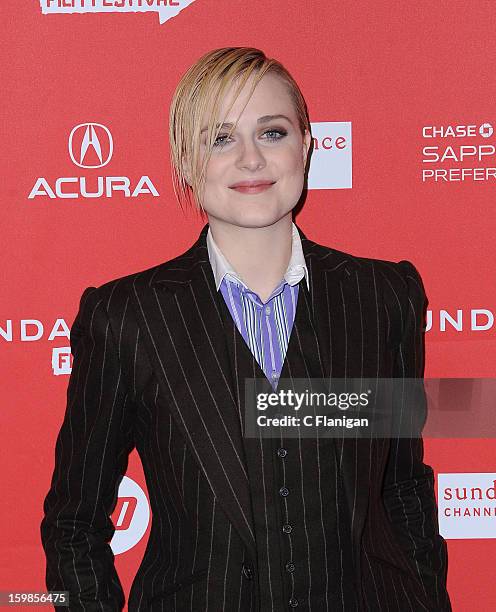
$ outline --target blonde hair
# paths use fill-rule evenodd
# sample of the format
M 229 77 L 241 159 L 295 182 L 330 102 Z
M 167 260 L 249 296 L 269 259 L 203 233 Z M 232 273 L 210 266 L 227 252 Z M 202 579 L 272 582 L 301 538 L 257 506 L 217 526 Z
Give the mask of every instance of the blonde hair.
M 268 72 L 277 74 L 287 86 L 295 109 L 302 134 L 306 131 L 311 132 L 306 103 L 296 82 L 285 67 L 277 60 L 268 58 L 261 50 L 249 47 L 226 47 L 213 50 L 204 55 L 188 69 L 179 82 L 172 98 L 169 116 L 169 132 L 172 180 L 175 195 L 181 207 L 184 201 L 203 211 L 201 203 L 205 180 L 206 169 L 212 152 L 213 145 L 221 128 L 215 124 L 223 97 L 231 85 L 237 81 L 238 85 L 227 113 L 229 112 L 243 87 L 253 73 L 254 77 L 247 103 L 261 78 Z M 206 116 L 207 124 L 206 152 L 200 168 L 200 143 L 201 123 Z M 236 123 L 229 132 L 228 138 L 236 127 Z

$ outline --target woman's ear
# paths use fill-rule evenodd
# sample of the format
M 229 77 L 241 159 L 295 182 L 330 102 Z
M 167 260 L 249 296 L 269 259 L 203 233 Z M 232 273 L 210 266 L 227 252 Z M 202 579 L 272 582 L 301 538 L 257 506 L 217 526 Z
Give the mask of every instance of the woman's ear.
M 188 160 L 183 160 L 183 174 L 187 183 L 190 187 L 192 187 L 191 168 Z
M 307 160 L 309 151 L 310 149 L 312 137 L 311 138 L 311 133 L 306 129 L 305 128 L 305 133 L 303 137 L 303 166 L 306 167 Z

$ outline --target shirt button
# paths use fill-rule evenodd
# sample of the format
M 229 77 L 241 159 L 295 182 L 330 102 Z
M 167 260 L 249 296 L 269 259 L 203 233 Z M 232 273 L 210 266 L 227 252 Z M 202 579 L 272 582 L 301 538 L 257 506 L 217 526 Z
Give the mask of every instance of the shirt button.
M 298 606 L 298 600 L 295 598 L 290 598 L 289 602 L 289 606 L 294 608 Z
M 277 451 L 278 456 L 281 457 L 285 457 L 287 454 L 287 450 L 283 448 L 279 448 Z
M 270 306 L 266 306 L 265 308 L 265 312 L 267 315 L 270 314 L 271 311 Z
M 292 529 L 292 526 L 289 524 L 284 524 L 282 528 L 283 532 L 288 534 L 291 533 Z
M 287 564 L 286 562 L 285 569 L 289 572 L 293 572 L 295 570 L 295 566 L 294 563 L 290 562 L 288 562 Z
M 272 378 L 274 379 L 278 378 L 278 375 L 276 371 L 273 371 L 271 375 Z
M 288 488 L 283 486 L 279 490 L 280 495 L 285 497 L 289 495 L 289 490 Z

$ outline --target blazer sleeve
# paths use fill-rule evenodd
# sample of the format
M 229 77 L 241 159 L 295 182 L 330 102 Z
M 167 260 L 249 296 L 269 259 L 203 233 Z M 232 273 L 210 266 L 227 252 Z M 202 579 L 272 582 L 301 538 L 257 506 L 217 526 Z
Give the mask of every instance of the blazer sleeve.
M 97 288 L 89 287 L 82 294 L 78 313 L 71 329 L 70 338 L 73 365 L 67 388 L 67 401 L 65 415 L 56 441 L 54 469 L 50 488 L 44 502 L 44 516 L 40 526 L 42 543 L 46 557 L 46 585 L 49 590 L 64 590 L 69 592 L 69 607 L 56 606 L 55 610 L 112 612 L 122 610 L 126 599 L 114 565 L 114 556 L 109 543 L 115 531 L 110 515 L 115 507 L 119 482 L 127 469 L 129 452 L 134 448 L 132 404 L 126 389 L 120 364 L 118 350 L 104 302 Z
M 436 612 L 451 612 L 449 596 L 446 589 L 447 571 L 447 546 L 438 529 L 438 513 L 435 495 L 433 468 L 423 463 L 424 451 L 421 431 L 427 415 L 427 405 L 423 381 L 414 389 L 415 399 L 402 397 L 398 400 L 414 406 L 418 414 L 412 415 L 421 426 L 418 436 L 391 439 L 390 452 L 386 466 L 383 490 L 383 502 L 399 544 L 424 587 L 425 594 L 434 602 Z M 425 356 L 424 343 L 424 322 L 427 299 L 421 278 L 415 267 L 408 261 L 402 261 L 395 265 L 402 279 L 403 293 L 397 296 L 401 311 L 401 338 L 396 350 L 393 378 L 423 378 Z

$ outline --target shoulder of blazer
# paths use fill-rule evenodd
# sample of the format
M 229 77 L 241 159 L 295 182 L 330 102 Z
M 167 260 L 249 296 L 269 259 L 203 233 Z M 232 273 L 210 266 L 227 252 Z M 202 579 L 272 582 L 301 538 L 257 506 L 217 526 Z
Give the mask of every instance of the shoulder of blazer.
M 83 294 L 92 289 L 92 300 L 103 300 L 105 306 L 109 312 L 124 305 L 132 292 L 146 290 L 162 280 L 180 284 L 189 281 L 198 264 L 203 263 L 208 255 L 206 247 L 202 249 L 201 234 L 197 241 L 183 253 L 171 259 L 148 268 L 119 277 L 111 279 L 96 287 L 88 287 Z
M 339 270 L 344 278 L 349 277 L 368 278 L 372 280 L 371 285 L 375 286 L 382 297 L 382 301 L 390 330 L 390 339 L 395 345 L 403 334 L 408 316 L 413 311 L 420 317 L 424 318 L 426 307 L 428 303 L 422 279 L 416 267 L 409 260 L 402 260 L 398 262 L 382 259 L 363 257 L 316 243 L 302 236 L 302 242 L 305 253 L 311 259 L 316 258 L 321 268 L 328 271 Z
M 322 267 L 329 270 L 335 268 L 344 267 L 349 275 L 356 270 L 360 274 L 374 274 L 378 276 L 380 281 L 391 289 L 403 294 L 408 289 L 408 285 L 412 283 L 420 293 L 424 292 L 424 287 L 420 276 L 416 268 L 410 261 L 404 260 L 397 262 L 389 260 L 365 257 L 342 251 L 312 241 L 302 236 L 303 247 L 306 254 L 323 262 Z
M 363 267 L 374 274 L 381 296 L 388 327 L 388 338 L 392 346 L 397 346 L 404 334 L 409 320 L 423 329 L 425 323 L 425 317 L 428 301 L 422 279 L 416 267 L 408 260 L 395 261 L 367 258 L 359 258 Z

